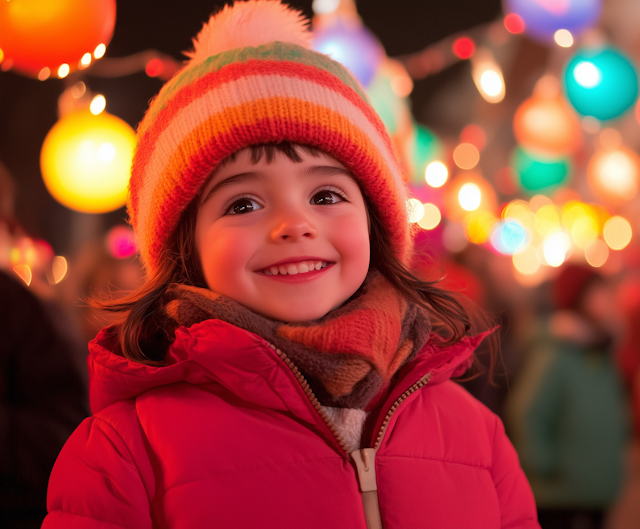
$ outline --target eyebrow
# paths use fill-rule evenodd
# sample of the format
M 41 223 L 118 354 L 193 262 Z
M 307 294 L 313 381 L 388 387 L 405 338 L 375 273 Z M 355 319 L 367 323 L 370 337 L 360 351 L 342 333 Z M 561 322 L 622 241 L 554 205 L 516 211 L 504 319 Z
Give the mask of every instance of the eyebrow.
M 201 206 L 208 201 L 214 193 L 224 187 L 255 180 L 261 180 L 266 178 L 266 174 L 260 171 L 250 171 L 230 176 L 215 184 L 200 203 Z M 330 176 L 339 175 L 346 176 L 353 179 L 353 175 L 346 168 L 330 165 L 313 165 L 306 168 L 304 172 L 305 176 Z
M 215 184 L 200 203 L 202 205 L 209 200 L 214 193 L 224 187 L 255 180 L 261 180 L 267 177 L 263 172 L 257 171 L 251 171 L 230 176 Z

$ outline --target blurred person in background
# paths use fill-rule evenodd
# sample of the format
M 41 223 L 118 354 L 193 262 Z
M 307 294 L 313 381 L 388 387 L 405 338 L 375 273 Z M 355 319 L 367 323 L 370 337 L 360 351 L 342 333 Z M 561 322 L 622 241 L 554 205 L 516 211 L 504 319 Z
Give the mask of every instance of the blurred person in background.
M 640 276 L 624 278 L 619 288 L 618 303 L 622 310 L 625 327 L 623 339 L 617 350 L 617 358 L 631 404 L 633 431 L 633 436 L 627 455 L 627 474 L 620 496 L 609 517 L 606 529 L 636 529 L 640 527 Z
M 48 478 L 58 453 L 69 436 L 80 422 L 89 414 L 85 375 L 79 365 L 79 359 L 87 356 L 80 349 L 81 341 L 73 335 L 61 309 L 50 299 L 43 299 L 35 294 L 14 271 L 10 257 L 11 249 L 24 236 L 15 220 L 13 211 L 15 186 L 6 169 L 0 164 L 0 526 L 4 529 L 19 529 L 39 528 L 46 513 L 46 493 Z M 33 285 L 38 287 L 34 292 L 45 293 L 46 279 L 38 277 L 40 270 L 33 266 Z
M 548 321 L 547 330 L 527 359 L 513 387 L 507 410 L 513 440 L 536 497 L 541 527 L 545 529 L 593 529 L 602 527 L 604 514 L 619 494 L 624 472 L 624 454 L 628 440 L 628 421 L 626 401 L 622 384 L 611 352 L 617 324 L 613 289 L 594 269 L 570 264 L 565 266 L 552 286 L 556 309 Z

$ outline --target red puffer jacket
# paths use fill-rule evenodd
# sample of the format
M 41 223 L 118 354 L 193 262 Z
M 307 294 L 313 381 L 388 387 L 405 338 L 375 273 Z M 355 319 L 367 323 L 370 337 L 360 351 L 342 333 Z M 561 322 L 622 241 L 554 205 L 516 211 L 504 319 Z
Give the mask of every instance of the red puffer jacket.
M 112 353 L 108 335 L 103 331 L 91 344 L 90 368 L 92 417 L 85 420 L 68 440 L 53 469 L 49 486 L 48 511 L 43 528 L 174 528 L 244 528 L 367 529 L 363 497 L 369 510 L 377 495 L 382 524 L 385 529 L 448 528 L 538 528 L 534 500 L 515 453 L 498 418 L 448 378 L 467 362 L 480 337 L 441 351 L 428 344 L 414 361 L 404 367 L 369 436 L 372 450 L 359 451 L 360 472 L 324 419 L 319 404 L 308 396 L 299 374 L 264 339 L 218 320 L 209 320 L 177 331 L 167 367 L 151 367 L 134 363 Z

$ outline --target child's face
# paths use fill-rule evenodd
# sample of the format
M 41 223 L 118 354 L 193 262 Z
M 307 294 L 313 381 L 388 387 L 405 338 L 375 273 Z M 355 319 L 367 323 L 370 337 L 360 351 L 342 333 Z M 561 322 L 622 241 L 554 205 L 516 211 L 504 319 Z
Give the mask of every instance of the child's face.
M 278 151 L 271 164 L 264 157 L 256 164 L 252 163 L 249 148 L 237 153 L 235 160 L 217 169 L 203 191 L 196 222 L 196 247 L 206 282 L 211 290 L 226 296 L 267 317 L 287 322 L 299 322 L 317 319 L 344 303 L 362 284 L 368 272 L 370 255 L 367 210 L 358 185 L 344 166 L 332 157 L 322 153 L 316 158 L 302 149 L 296 150 L 303 161 L 297 164 Z

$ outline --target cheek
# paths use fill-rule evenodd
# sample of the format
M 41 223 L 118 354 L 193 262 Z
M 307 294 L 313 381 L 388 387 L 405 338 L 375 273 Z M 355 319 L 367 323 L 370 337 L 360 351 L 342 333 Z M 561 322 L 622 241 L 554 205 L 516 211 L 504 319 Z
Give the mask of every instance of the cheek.
M 337 226 L 335 230 L 335 244 L 341 254 L 348 269 L 352 269 L 361 273 L 363 269 L 365 276 L 369 266 L 370 256 L 370 241 L 368 227 L 366 218 L 353 218 Z
M 210 289 L 218 291 L 223 286 L 225 281 L 232 280 L 233 276 L 245 270 L 247 262 L 246 254 L 248 250 L 249 242 L 246 237 L 240 237 L 233 233 L 226 230 L 222 231 L 211 229 L 200 238 L 198 246 L 199 258 L 206 281 Z

